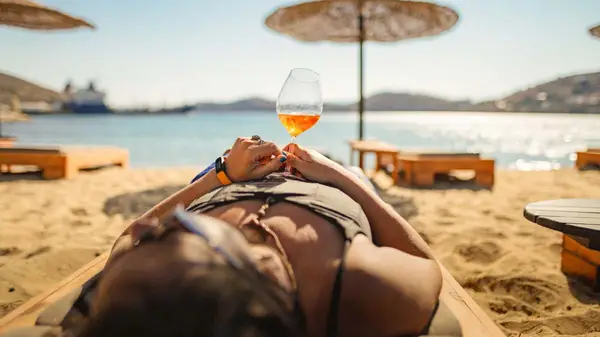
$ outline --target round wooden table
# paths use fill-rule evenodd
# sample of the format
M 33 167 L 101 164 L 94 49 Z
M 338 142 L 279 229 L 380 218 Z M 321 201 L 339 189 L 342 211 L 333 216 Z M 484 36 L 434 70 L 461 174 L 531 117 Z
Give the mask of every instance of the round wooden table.
M 600 291 L 600 199 L 559 199 L 532 203 L 525 206 L 524 213 L 525 218 L 537 224 L 563 233 L 563 238 L 561 256 L 561 269 L 563 273 L 585 279 L 596 291 Z
M 585 238 L 589 240 L 590 244 L 595 243 L 595 247 L 587 246 L 593 249 L 600 250 L 600 199 L 560 199 L 556 200 L 543 201 L 531 203 L 525 206 L 524 215 L 527 219 L 535 223 L 548 228 L 559 231 L 567 235 Z

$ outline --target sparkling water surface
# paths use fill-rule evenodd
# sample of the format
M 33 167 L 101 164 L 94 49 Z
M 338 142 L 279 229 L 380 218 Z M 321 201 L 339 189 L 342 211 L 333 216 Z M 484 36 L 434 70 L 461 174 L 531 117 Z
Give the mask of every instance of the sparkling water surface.
M 367 112 L 365 122 L 365 139 L 374 138 L 386 141 L 406 149 L 429 149 L 479 152 L 486 156 L 496 159 L 497 167 L 524 170 L 546 170 L 573 166 L 574 151 L 588 147 L 600 147 L 600 115 L 500 113 L 418 112 Z M 236 137 L 257 134 L 282 146 L 289 142 L 289 137 L 274 112 L 200 112 L 183 115 L 137 115 L 133 116 L 111 115 L 75 115 L 33 116 L 29 122 L 3 124 L 3 133 L 18 137 L 19 145 L 112 145 L 129 149 L 132 167 L 198 166 L 202 167 L 211 162 L 227 148 L 231 146 Z M 356 113 L 329 113 L 325 111 L 317 124 L 297 138 L 297 143 L 324 151 L 338 159 L 348 163 L 350 153 L 347 141 L 356 138 L 358 129 Z M 374 159 L 370 158 L 367 163 L 371 165 Z

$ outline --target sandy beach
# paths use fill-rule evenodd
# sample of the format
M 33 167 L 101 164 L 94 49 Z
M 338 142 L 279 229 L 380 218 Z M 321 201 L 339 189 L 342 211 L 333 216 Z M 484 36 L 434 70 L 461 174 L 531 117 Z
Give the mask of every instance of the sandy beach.
M 475 190 L 464 188 L 442 189 L 411 189 L 393 186 L 389 177 L 382 173 L 374 174 L 373 179 L 382 190 L 382 197 L 397 208 L 431 245 L 436 255 L 477 302 L 509 336 L 587 336 L 600 331 L 600 295 L 595 295 L 577 281 L 569 280 L 559 271 L 561 238 L 559 234 L 532 224 L 522 217 L 523 205 L 534 201 L 559 198 L 600 197 L 600 172 L 580 172 L 568 170 L 536 172 L 498 171 L 494 190 Z M 0 318 L 37 294 L 49 288 L 99 254 L 110 248 L 114 239 L 132 219 L 188 182 L 198 171 L 191 168 L 128 170 L 112 169 L 83 173 L 74 179 L 66 181 L 44 181 L 38 179 L 9 179 L 0 176 L 0 296 Z

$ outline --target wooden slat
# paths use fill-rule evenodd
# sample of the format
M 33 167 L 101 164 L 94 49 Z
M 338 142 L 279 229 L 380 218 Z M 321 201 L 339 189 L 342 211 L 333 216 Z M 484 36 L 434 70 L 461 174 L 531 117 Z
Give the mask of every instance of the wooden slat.
M 588 247 L 592 249 L 597 249 L 600 242 L 600 225 L 571 224 L 566 224 L 563 229 L 563 233 L 565 234 L 583 237 L 585 237 L 589 239 Z
M 540 225 L 569 234 L 578 236 L 589 239 L 588 248 L 597 249 L 600 245 L 600 199 L 559 199 L 532 203 L 525 206 L 524 211 L 525 218 Z
M 566 274 L 575 277 L 581 278 L 596 291 L 600 291 L 600 280 L 599 276 L 600 272 L 600 267 L 597 265 L 585 260 L 566 250 L 561 251 L 561 271 Z
M 588 165 L 600 165 L 600 152 L 580 151 L 576 153 L 576 157 L 575 166 L 580 169 L 581 169 Z
M 600 199 L 559 199 L 555 200 L 540 201 L 528 204 L 527 208 L 535 209 L 538 208 L 545 209 L 549 209 L 561 207 L 561 208 L 565 207 L 567 208 L 571 207 L 575 210 L 583 208 L 589 208 L 600 209 Z
M 554 217 L 538 216 L 536 219 L 536 223 L 546 226 L 544 225 L 547 223 L 563 224 L 568 225 L 573 224 L 596 225 L 600 225 L 600 218 L 588 217 Z
M 72 274 L 53 288 L 31 299 L 19 307 L 0 319 L 0 333 L 13 328 L 34 325 L 36 320 L 39 315 L 47 306 L 65 296 L 73 289 L 82 285 L 90 278 L 99 272 L 103 267 L 109 255 L 109 251 L 96 258 Z
M 559 217 L 570 218 L 568 217 L 575 218 L 591 218 L 600 219 L 600 209 L 587 208 L 582 211 L 573 212 L 571 211 L 565 211 L 559 208 L 556 208 L 552 210 L 540 209 L 535 209 L 535 215 L 543 217 Z
M 394 153 L 398 152 L 399 149 L 394 145 L 382 141 L 376 140 L 353 140 L 348 142 L 352 149 L 357 151 L 368 152 Z
M 568 251 L 575 255 L 580 257 L 587 261 L 600 266 L 600 251 L 595 250 L 587 248 L 587 247 L 579 242 L 575 238 L 568 236 L 570 235 L 563 234 L 563 249 Z
M 444 281 L 440 298 L 450 309 L 459 321 L 461 325 L 462 333 L 462 337 L 505 337 L 505 335 L 500 329 L 484 311 L 475 302 L 452 276 L 442 264 L 441 268 Z

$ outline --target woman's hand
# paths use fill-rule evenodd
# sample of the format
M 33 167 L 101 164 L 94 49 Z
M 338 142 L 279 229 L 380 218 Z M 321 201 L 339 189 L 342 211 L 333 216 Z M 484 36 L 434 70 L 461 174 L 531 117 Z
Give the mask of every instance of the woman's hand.
M 276 171 L 282 166 L 286 159 L 281 150 L 274 143 L 265 141 L 253 140 L 248 137 L 240 137 L 234 143 L 226 160 L 226 173 L 230 180 L 235 182 L 256 179 L 264 177 L 269 174 Z
M 283 150 L 286 155 L 287 153 L 287 165 L 297 170 L 301 175 L 310 180 L 323 183 L 335 184 L 339 177 L 346 174 L 346 170 L 342 166 L 326 157 L 314 150 L 303 148 L 296 144 L 288 144 Z

